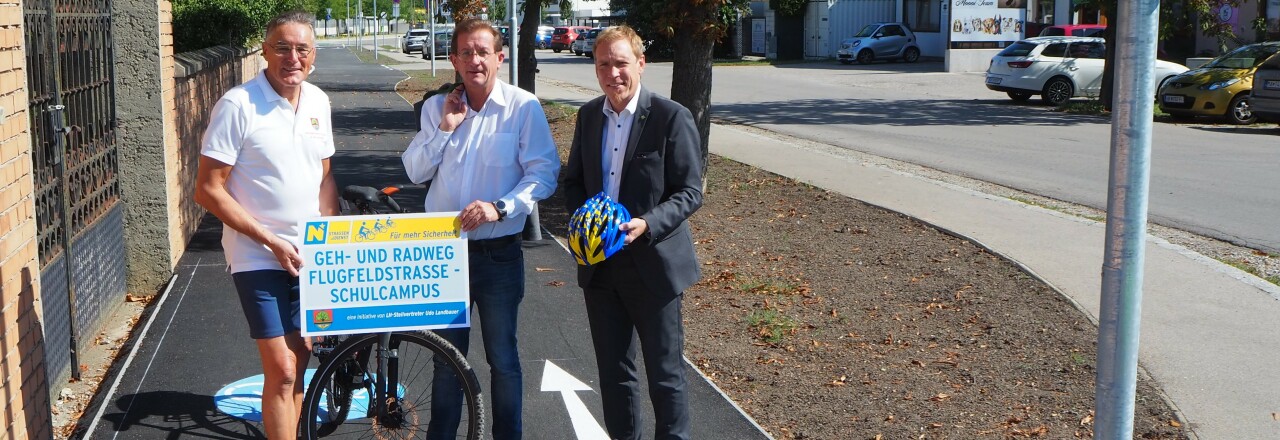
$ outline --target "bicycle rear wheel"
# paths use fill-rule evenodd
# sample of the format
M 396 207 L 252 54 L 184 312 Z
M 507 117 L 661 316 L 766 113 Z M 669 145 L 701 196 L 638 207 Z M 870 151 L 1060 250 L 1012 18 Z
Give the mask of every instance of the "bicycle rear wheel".
M 300 430 L 303 439 L 340 438 L 410 439 L 426 437 L 428 424 L 431 419 L 431 384 L 436 373 L 434 360 L 439 359 L 442 366 L 459 378 L 463 394 L 462 418 L 456 438 L 478 440 L 483 436 L 484 418 L 483 400 L 476 375 L 464 358 L 451 344 L 430 332 L 391 333 L 387 354 L 395 354 L 386 360 L 387 381 L 378 380 L 378 354 L 382 349 L 379 334 L 352 335 L 336 348 L 320 365 L 309 383 L 304 399 Z M 395 398 L 384 392 L 388 405 L 372 404 L 379 383 L 395 384 Z

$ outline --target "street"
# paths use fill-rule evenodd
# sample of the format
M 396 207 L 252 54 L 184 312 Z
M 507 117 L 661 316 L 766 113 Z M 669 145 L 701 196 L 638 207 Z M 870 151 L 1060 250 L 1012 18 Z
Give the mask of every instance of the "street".
M 1003 94 L 985 89 L 982 74 L 940 74 L 941 63 L 883 63 L 846 66 L 829 61 L 771 66 L 716 66 L 712 94 L 712 119 L 755 126 L 792 136 L 912 163 L 1102 210 L 1106 203 L 1110 139 L 1109 118 L 1061 113 L 1034 101 L 1016 105 Z M 1275 137 L 1280 131 L 1274 125 L 1230 126 L 1207 120 L 1191 124 L 1154 123 L 1150 204 L 1150 221 L 1258 249 L 1280 254 L 1280 233 L 1273 225 L 1280 208 L 1280 176 L 1271 169 L 1276 163 Z M 538 51 L 540 77 L 598 90 L 589 59 L 566 52 Z M 671 82 L 671 63 L 648 63 L 644 75 L 644 85 L 668 96 Z

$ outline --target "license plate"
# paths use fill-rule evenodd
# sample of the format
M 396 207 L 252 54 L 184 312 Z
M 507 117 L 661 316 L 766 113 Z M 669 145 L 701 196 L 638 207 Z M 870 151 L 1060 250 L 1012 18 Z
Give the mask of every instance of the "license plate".
M 1179 95 L 1167 95 L 1163 98 L 1165 103 L 1177 104 L 1181 104 L 1185 102 L 1183 96 Z
M 1002 78 L 998 77 L 988 77 L 986 80 L 986 84 L 997 85 L 1001 83 L 1002 82 Z
M 1266 80 L 1264 83 L 1264 89 L 1271 90 L 1280 90 L 1280 80 Z

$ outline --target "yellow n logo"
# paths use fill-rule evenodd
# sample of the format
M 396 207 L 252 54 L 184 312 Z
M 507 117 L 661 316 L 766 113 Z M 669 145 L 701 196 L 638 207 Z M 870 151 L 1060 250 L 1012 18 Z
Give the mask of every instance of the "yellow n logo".
M 306 224 L 306 231 L 304 244 L 322 244 L 326 242 L 326 238 L 327 222 L 311 222 Z

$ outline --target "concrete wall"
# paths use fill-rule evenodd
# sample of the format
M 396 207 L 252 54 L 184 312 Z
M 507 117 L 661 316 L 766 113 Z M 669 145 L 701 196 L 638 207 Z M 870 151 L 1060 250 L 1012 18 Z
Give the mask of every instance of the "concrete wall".
M 22 8 L 20 0 L 0 0 L 0 106 L 4 109 L 0 116 L 0 440 L 52 438 L 49 388 L 46 370 L 37 260 L 36 227 L 29 119 Z
M 165 110 L 172 110 L 172 60 L 171 3 L 166 0 L 117 0 L 112 3 L 114 28 L 116 107 L 118 121 L 121 195 L 126 205 L 125 229 L 127 269 L 127 288 L 131 293 L 146 295 L 158 293 L 171 276 L 173 267 L 182 248 L 171 241 L 169 218 L 172 208 L 166 182 L 168 165 L 172 162 L 166 143 Z
M 946 52 L 946 56 L 944 60 L 944 70 L 949 73 L 970 72 L 985 72 L 989 66 L 993 57 L 999 53 L 1002 49 L 951 49 Z

